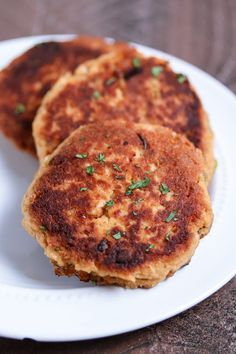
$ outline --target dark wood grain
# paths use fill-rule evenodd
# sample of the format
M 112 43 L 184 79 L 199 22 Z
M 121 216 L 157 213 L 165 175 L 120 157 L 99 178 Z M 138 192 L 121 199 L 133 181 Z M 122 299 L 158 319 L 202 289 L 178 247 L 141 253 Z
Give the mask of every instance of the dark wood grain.
M 171 53 L 196 65 L 214 76 L 236 92 L 236 0 L 96 0 L 20 0 L 0 0 L 0 40 L 16 37 L 41 34 L 56 33 L 69 33 L 88 34 L 113 37 L 117 39 L 135 41 Z M 154 325 L 141 330 L 118 336 L 91 341 L 67 343 L 38 343 L 30 340 L 18 341 L 7 339 L 0 339 L 0 353 L 56 353 L 60 354 L 89 353 L 119 354 L 124 353 L 136 354 L 141 353 L 236 353 L 236 279 L 233 279 L 218 292 L 200 304 L 182 314 L 160 324 Z

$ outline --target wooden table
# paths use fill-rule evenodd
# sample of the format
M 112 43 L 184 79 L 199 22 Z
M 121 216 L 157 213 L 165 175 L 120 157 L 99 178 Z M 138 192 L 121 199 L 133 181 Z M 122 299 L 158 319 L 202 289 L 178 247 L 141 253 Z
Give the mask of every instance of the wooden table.
M 171 53 L 196 65 L 216 77 L 236 93 L 236 0 L 100 0 L 48 0 L 0 0 L 0 40 L 16 37 L 32 35 L 56 33 L 69 33 L 88 34 L 113 37 L 119 39 L 134 41 Z M 236 279 L 234 278 L 218 292 L 200 304 L 182 314 L 164 322 L 141 330 L 109 338 L 83 342 L 63 343 L 41 343 L 28 340 L 20 341 L 5 339 L 0 339 L 0 353 L 65 353 L 69 354 L 76 353 L 128 353 L 132 354 L 145 353 L 236 353 Z

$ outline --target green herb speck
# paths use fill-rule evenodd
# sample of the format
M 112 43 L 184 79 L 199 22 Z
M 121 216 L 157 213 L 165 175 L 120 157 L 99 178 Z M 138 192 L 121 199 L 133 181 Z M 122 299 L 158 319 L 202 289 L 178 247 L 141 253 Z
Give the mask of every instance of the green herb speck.
M 133 191 L 133 190 L 138 189 L 144 188 L 148 186 L 150 184 L 150 180 L 147 176 L 144 180 L 141 180 L 136 182 L 132 182 L 128 187 L 125 194 L 127 195 L 131 195 Z
M 170 241 L 171 231 L 168 231 L 165 237 L 166 242 L 167 241 Z
M 40 225 L 40 227 L 39 227 L 41 231 L 46 232 L 47 231 L 47 227 L 44 225 Z
M 180 84 L 184 83 L 187 79 L 186 75 L 182 74 L 177 74 L 177 82 Z
M 115 204 L 113 200 L 110 200 L 106 202 L 105 205 L 107 207 L 111 207 L 115 205 L 113 204 Z
M 60 252 L 61 250 L 61 248 L 59 247 L 55 247 L 54 250 L 56 252 Z
M 149 244 L 146 249 L 147 254 L 150 250 L 151 249 L 152 249 L 156 246 L 153 244 Z
M 95 92 L 94 90 L 92 97 L 93 95 L 93 98 L 97 99 L 101 98 L 101 93 L 100 92 L 96 90 Z
M 113 238 L 117 240 L 118 240 L 122 237 L 122 233 L 121 232 L 117 232 L 117 233 L 113 235 Z
M 163 70 L 163 67 L 161 66 L 155 66 L 151 68 L 151 73 L 153 77 L 158 77 Z
M 122 172 L 122 171 L 119 165 L 115 163 L 112 164 L 114 165 L 112 165 L 114 170 L 119 171 L 117 172 Z
M 20 103 L 18 103 L 15 108 L 15 113 L 18 115 L 24 113 L 26 110 L 26 108 L 24 104 Z
M 95 170 L 93 166 L 89 165 L 91 166 L 87 166 L 86 169 L 86 173 L 90 175 L 92 175 L 93 174 Z
M 87 157 L 89 155 L 85 153 L 78 153 L 76 154 L 75 155 L 76 158 L 83 159 Z
M 133 63 L 134 68 L 140 68 L 141 66 L 141 59 L 137 57 L 132 60 L 132 65 Z
M 170 192 L 170 190 L 168 186 L 164 183 L 161 183 L 159 190 L 160 190 L 161 194 L 165 195 Z
M 165 219 L 165 222 L 169 222 L 173 220 L 175 218 L 177 211 L 176 210 L 171 212 L 170 212 L 169 216 Z
M 108 86 L 109 86 L 116 82 L 117 79 L 114 77 L 112 77 L 110 78 L 105 81 L 105 85 Z
M 80 191 L 87 191 L 89 189 L 86 187 L 82 187 L 81 186 Z
M 99 153 L 96 159 L 96 161 L 101 162 L 105 162 L 105 155 L 103 153 Z

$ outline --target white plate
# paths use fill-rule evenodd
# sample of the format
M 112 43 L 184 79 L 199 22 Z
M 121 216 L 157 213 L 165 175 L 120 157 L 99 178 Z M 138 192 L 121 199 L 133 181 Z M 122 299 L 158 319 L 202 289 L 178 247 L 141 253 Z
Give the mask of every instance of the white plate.
M 2 137 L 0 139 L 0 303 L 0 335 L 15 338 L 30 338 L 46 341 L 59 341 L 89 339 L 122 333 L 136 329 L 164 320 L 189 308 L 212 294 L 234 276 L 236 268 L 235 232 L 236 168 L 235 157 L 236 141 L 235 137 L 236 125 L 236 100 L 234 95 L 225 87 L 207 74 L 187 63 L 164 53 L 142 46 L 137 47 L 146 54 L 157 55 L 169 60 L 174 69 L 187 74 L 197 89 L 210 116 L 211 123 L 216 137 L 215 151 L 218 162 L 218 167 L 211 188 L 211 194 L 215 216 L 215 220 L 210 234 L 202 240 L 189 266 L 183 268 L 172 277 L 150 290 L 127 290 L 116 287 L 96 287 L 90 284 L 81 283 L 75 278 L 56 278 L 51 267 L 38 244 L 28 236 L 21 226 L 20 204 L 23 195 L 37 168 L 37 162 L 27 155 L 16 150 L 12 144 Z M 63 39 L 69 36 L 42 36 L 11 40 L 0 43 L 0 66 L 2 67 L 17 55 L 37 42 L 53 39 Z

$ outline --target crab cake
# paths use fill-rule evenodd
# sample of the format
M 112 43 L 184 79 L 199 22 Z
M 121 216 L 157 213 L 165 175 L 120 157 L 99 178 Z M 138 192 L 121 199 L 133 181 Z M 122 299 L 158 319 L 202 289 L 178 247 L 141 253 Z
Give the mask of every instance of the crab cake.
M 213 138 L 206 113 L 197 94 L 189 82 L 186 76 L 174 73 L 167 62 L 155 57 L 144 57 L 133 49 L 126 49 L 117 53 L 112 53 L 102 56 L 96 60 L 92 60 L 79 66 L 75 74 L 62 77 L 45 98 L 34 123 L 34 134 L 38 155 L 41 160 L 48 154 L 76 128 L 82 124 L 90 122 L 116 119 L 121 116 L 128 121 L 157 124 L 169 127 L 178 133 L 184 134 L 196 147 L 202 149 L 206 162 L 208 179 L 210 180 L 215 164 L 212 143 Z
M 23 201 L 24 227 L 38 241 L 53 264 L 57 275 L 77 275 L 82 281 L 94 280 L 102 284 L 115 284 L 130 288 L 142 287 L 149 288 L 171 275 L 178 269 L 189 262 L 202 236 L 208 233 L 212 220 L 211 206 L 203 175 L 204 166 L 201 151 L 195 148 L 184 136 L 177 134 L 171 130 L 157 125 L 128 123 L 116 121 L 83 125 L 70 135 L 41 166 Z
M 69 71 L 73 71 L 79 64 L 89 59 L 95 58 L 104 53 L 109 51 L 112 47 L 105 43 L 102 39 L 86 37 L 79 38 L 65 42 L 53 42 L 41 43 L 36 45 L 18 57 L 0 72 L 0 130 L 20 148 L 35 154 L 35 147 L 32 135 L 32 121 L 44 95 L 49 90 L 59 77 Z

